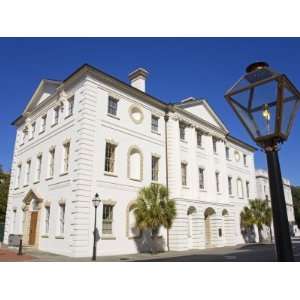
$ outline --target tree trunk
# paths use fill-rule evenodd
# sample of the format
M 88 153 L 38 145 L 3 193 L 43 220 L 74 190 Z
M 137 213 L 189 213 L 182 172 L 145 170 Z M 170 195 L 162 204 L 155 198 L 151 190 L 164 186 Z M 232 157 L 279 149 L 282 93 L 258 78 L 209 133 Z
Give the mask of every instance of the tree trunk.
M 167 251 L 169 252 L 170 251 L 169 244 L 169 230 L 167 227 Z

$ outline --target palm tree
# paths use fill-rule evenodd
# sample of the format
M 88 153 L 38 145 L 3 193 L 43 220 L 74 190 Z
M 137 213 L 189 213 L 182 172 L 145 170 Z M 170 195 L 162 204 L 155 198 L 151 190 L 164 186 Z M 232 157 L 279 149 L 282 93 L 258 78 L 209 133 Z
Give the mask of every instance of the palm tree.
M 241 221 L 241 227 L 245 230 L 249 230 L 253 228 L 254 223 L 254 219 L 252 213 L 252 212 L 249 207 L 244 207 L 243 211 L 240 213 Z
M 258 228 L 259 242 L 262 242 L 263 239 L 262 236 L 263 225 L 266 225 L 266 215 L 268 212 L 268 206 L 267 202 L 259 199 L 254 199 L 256 200 L 251 200 L 249 201 L 251 213 L 252 213 L 254 221 L 254 223 L 257 227 Z
M 161 226 L 163 226 L 168 229 L 170 229 L 172 225 L 174 219 L 176 215 L 176 209 L 174 200 L 169 200 L 167 187 L 159 184 L 151 184 L 150 186 L 142 188 L 139 192 L 135 203 L 133 207 L 136 220 L 136 226 L 142 231 L 148 229 L 150 230 L 154 241 L 157 239 L 158 233 Z M 168 247 L 169 250 L 169 244 Z

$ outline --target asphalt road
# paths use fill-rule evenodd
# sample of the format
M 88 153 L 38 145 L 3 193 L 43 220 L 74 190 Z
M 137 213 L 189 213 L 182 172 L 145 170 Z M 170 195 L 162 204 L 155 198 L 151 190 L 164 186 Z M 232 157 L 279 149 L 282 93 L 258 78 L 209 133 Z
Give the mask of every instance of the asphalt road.
M 243 245 L 235 247 L 229 247 L 201 250 L 197 251 L 197 250 L 188 251 L 185 255 L 176 256 L 172 257 L 145 259 L 142 261 L 154 262 L 222 262 L 226 261 L 245 262 L 276 262 L 275 247 L 273 244 L 255 244 L 253 245 Z M 293 249 L 294 253 L 295 261 L 300 261 L 300 239 L 293 239 Z M 141 261 L 143 260 L 136 260 Z

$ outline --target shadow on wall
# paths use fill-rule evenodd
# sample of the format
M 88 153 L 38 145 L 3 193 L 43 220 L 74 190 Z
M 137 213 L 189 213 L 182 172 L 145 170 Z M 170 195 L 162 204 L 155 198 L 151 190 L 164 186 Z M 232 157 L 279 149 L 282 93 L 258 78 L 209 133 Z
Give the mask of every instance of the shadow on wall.
M 155 253 L 164 252 L 165 250 L 165 241 L 163 237 L 161 236 L 152 236 L 151 231 L 149 230 L 146 230 L 142 231 L 139 237 L 135 237 L 134 239 L 138 253 L 150 253 L 154 254 Z

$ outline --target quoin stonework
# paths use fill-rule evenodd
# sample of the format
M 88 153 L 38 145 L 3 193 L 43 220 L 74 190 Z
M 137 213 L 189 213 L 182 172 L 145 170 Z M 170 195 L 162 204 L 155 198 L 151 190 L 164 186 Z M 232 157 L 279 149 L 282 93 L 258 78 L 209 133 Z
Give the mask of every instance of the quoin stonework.
M 136 229 L 132 206 L 139 190 L 152 183 L 159 183 L 168 186 L 170 198 L 176 201 L 177 215 L 169 234 L 171 250 L 202 249 L 244 243 L 240 225 L 240 213 L 249 200 L 257 197 L 257 183 L 254 161 L 255 148 L 232 136 L 222 121 L 215 113 L 206 100 L 189 97 L 177 103 L 169 104 L 152 96 L 146 92 L 147 71 L 141 68 L 129 74 L 129 85 L 89 65 L 84 65 L 62 81 L 42 80 L 21 116 L 14 121 L 17 131 L 12 166 L 12 173 L 6 218 L 4 243 L 8 243 L 10 234 L 22 234 L 24 244 L 46 251 L 76 257 L 92 256 L 94 209 L 92 202 L 95 193 L 99 194 L 102 201 L 98 211 L 97 221 L 100 237 L 96 255 L 125 254 L 148 250 L 147 238 Z M 160 233 L 166 241 L 166 231 L 162 229 Z M 289 215 L 293 213 L 289 203 Z

